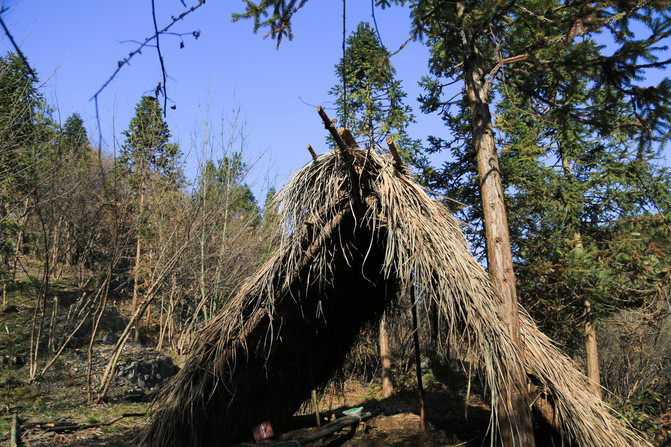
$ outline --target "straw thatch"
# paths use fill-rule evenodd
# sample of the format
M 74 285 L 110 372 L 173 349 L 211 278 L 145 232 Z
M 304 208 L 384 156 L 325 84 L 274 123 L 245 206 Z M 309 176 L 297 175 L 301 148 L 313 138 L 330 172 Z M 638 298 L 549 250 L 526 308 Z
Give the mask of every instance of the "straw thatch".
M 485 271 L 471 255 L 457 222 L 440 203 L 430 198 L 392 158 L 356 148 L 326 153 L 296 173 L 278 197 L 285 234 L 279 249 L 254 278 L 246 283 L 222 313 L 203 330 L 183 368 L 157 397 L 153 416 L 142 443 L 146 446 L 219 446 L 250 438 L 251 427 L 269 419 L 279 429 L 317 387 L 324 385 L 338 368 L 361 328 L 378 317 L 396 297 L 405 295 L 413 285 L 419 296 L 435 302 L 447 324 L 449 336 L 468 345 L 469 357 L 479 362 L 491 398 L 493 440 L 498 434 L 499 397 L 511 386 L 528 386 L 514 382 L 513 377 L 530 377 L 539 394 L 534 401 L 567 441 L 581 446 L 642 446 L 646 443 L 611 415 L 605 405 L 591 393 L 588 379 L 539 331 L 526 312 L 521 309 L 522 333 L 526 350 L 522 355 L 511 340 L 499 311 L 499 300 Z

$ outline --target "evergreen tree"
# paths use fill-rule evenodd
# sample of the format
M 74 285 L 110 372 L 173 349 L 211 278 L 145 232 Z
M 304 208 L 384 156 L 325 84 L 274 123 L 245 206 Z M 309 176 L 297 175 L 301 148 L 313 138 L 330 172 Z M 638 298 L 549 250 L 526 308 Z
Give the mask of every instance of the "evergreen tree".
M 80 160 L 88 156 L 89 142 L 86 130 L 81 116 L 75 112 L 65 120 L 61 133 L 61 138 L 59 151 L 60 153 L 67 152 L 73 155 L 73 159 Z
M 151 178 L 163 182 L 166 186 L 177 187 L 181 185 L 183 176 L 178 164 L 180 154 L 179 147 L 169 141 L 171 136 L 167 124 L 164 120 L 161 106 L 155 98 L 150 96 L 143 96 L 135 109 L 135 116 L 131 119 L 128 130 L 122 132 L 126 139 L 117 163 L 120 170 L 129 181 L 136 191 L 140 185 L 144 184 Z
M 38 80 L 34 72 L 15 53 L 9 53 L 4 57 L 0 57 L 0 254 L 8 272 L 11 258 L 16 256 L 23 245 L 25 224 L 28 220 L 35 193 L 37 192 L 37 183 L 41 176 L 40 169 L 46 167 L 40 158 L 49 147 L 53 124 L 49 118 L 49 113 L 44 100 L 38 89 Z
M 123 132 L 126 139 L 117 162 L 117 172 L 128 184 L 130 199 L 136 208 L 136 232 L 135 262 L 132 274 L 134 281 L 132 303 L 134 312 L 137 308 L 139 288 L 142 276 L 141 265 L 143 242 L 147 243 L 150 236 L 149 230 L 143 223 L 148 219 L 145 215 L 149 199 L 158 202 L 164 193 L 174 191 L 181 185 L 183 176 L 178 166 L 179 148 L 176 144 L 169 142 L 170 134 L 167 124 L 164 120 L 161 106 L 155 98 L 143 95 L 135 110 L 135 116 L 131 119 L 128 130 Z M 135 334 L 136 342 L 139 334 L 136 330 Z
M 20 57 L 13 53 L 9 53 L 4 57 L 0 58 L 0 160 L 2 168 L 2 177 L 16 174 L 22 170 L 18 163 L 24 158 L 20 150 L 28 145 L 33 137 L 39 109 L 44 105 L 44 101 L 37 89 L 37 78 Z
M 554 78 L 545 81 L 544 97 L 555 104 L 553 108 L 543 107 L 519 89 L 511 90 L 499 105 L 501 145 L 507 149 L 502 155 L 511 221 L 511 239 L 516 251 L 522 298 L 537 319 L 561 341 L 568 343 L 580 338 L 576 331 L 584 320 L 584 304 L 587 299 L 594 318 L 598 319 L 625 306 L 641 303 L 646 289 L 649 296 L 659 290 L 661 284 L 653 285 L 656 275 L 622 260 L 628 257 L 625 252 L 644 260 L 654 253 L 638 245 L 638 238 L 623 237 L 622 229 L 641 234 L 634 228 L 644 221 L 664 224 L 663 214 L 657 219 L 642 219 L 647 215 L 668 209 L 671 178 L 668 170 L 659 166 L 660 148 L 668 124 L 658 118 L 646 119 L 637 110 L 626 91 L 634 91 L 633 85 L 625 88 L 607 83 L 598 84 L 589 70 L 580 72 L 558 66 Z M 574 53 L 596 55 L 599 49 L 596 42 L 589 37 L 565 50 L 565 58 L 576 59 Z M 531 85 L 538 82 L 537 74 L 512 72 L 507 77 L 506 82 Z M 655 99 L 656 114 L 666 106 L 664 97 Z M 646 283 L 640 289 L 632 285 Z
M 414 3 L 415 27 L 426 35 L 433 54 L 430 67 L 434 77 L 423 80 L 427 93 L 422 99 L 424 110 L 440 112 L 456 137 L 451 141 L 433 138 L 434 152 L 450 147 L 456 159 L 431 179 L 434 187 L 444 186 L 448 196 L 473 206 L 481 200 L 483 207 L 474 206 L 465 213 L 472 223 L 482 211 L 490 271 L 493 266 L 492 247 L 513 245 L 517 257 L 533 264 L 530 251 L 513 244 L 534 233 L 512 224 L 513 238 L 502 232 L 493 237 L 490 228 L 508 228 L 504 219 L 488 224 L 487 208 L 496 203 L 501 205 L 496 215 L 505 217 L 503 184 L 510 194 L 532 193 L 520 200 L 532 201 L 540 211 L 539 202 L 560 195 L 555 214 L 535 213 L 522 209 L 519 218 L 531 225 L 534 217 L 550 220 L 563 228 L 559 250 L 568 270 L 586 288 L 577 294 L 575 282 L 566 290 L 582 308 L 590 377 L 598 384 L 598 373 L 590 294 L 598 301 L 604 290 L 588 286 L 601 283 L 586 267 L 595 263 L 589 253 L 587 228 L 579 222 L 587 222 L 595 229 L 626 216 L 625 208 L 637 215 L 651 205 L 651 192 L 666 193 L 665 175 L 653 167 L 654 146 L 668 138 L 671 83 L 666 80 L 654 87 L 642 88 L 637 86 L 645 69 L 665 67 L 670 62 L 656 59 L 659 43 L 671 30 L 663 1 L 641 5 L 579 2 L 568 5 L 553 1 L 508 3 L 421 1 Z M 495 97 L 492 89 L 497 88 L 507 114 L 497 124 L 503 132 L 495 142 L 490 109 Z M 443 101 L 444 86 L 463 81 L 465 95 L 454 101 Z M 593 37 L 604 30 L 612 35 L 616 51 L 609 53 Z M 630 30 L 634 21 L 646 25 L 649 31 L 640 39 Z M 485 193 L 487 183 L 504 175 L 493 192 Z M 555 189 L 549 171 L 554 163 L 557 167 Z M 502 165 L 498 162 L 497 144 L 503 144 Z M 511 257 L 503 270 L 513 271 Z M 522 158 L 514 157 L 520 147 L 524 147 Z M 471 126 L 463 126 L 468 116 Z
M 393 138 L 405 159 L 412 161 L 420 146 L 420 141 L 409 138 L 406 131 L 408 125 L 415 121 L 410 107 L 402 102 L 407 95 L 402 89 L 400 81 L 394 78 L 395 70 L 391 64 L 388 51 L 380 42 L 375 32 L 367 22 L 361 22 L 347 40 L 347 46 L 344 56 L 336 66 L 336 73 L 341 81 L 328 92 L 336 98 L 337 112 L 341 125 L 348 128 L 355 138 L 362 140 L 367 147 L 380 147 L 382 141 L 389 135 Z
M 343 127 L 349 128 L 355 138 L 364 142 L 365 146 L 380 150 L 382 141 L 388 136 L 394 139 L 402 157 L 410 163 L 416 163 L 421 140 L 411 139 L 406 133 L 407 126 L 415 121 L 410 107 L 402 102 L 407 95 L 401 88 L 401 82 L 394 78 L 395 70 L 391 64 L 389 51 L 381 44 L 376 33 L 367 22 L 361 22 L 347 40 L 345 54 L 336 66 L 336 73 L 341 81 L 328 92 L 336 98 L 337 114 Z M 382 383 L 385 396 L 389 398 L 394 392 L 392 379 L 387 326 L 387 317 L 383 314 L 379 326 L 379 346 L 382 369 Z M 329 144 L 333 145 L 332 139 L 328 138 Z
M 226 202 L 226 206 L 233 217 L 252 212 L 258 213 L 256 200 L 249 186 L 244 183 L 244 178 L 250 168 L 242 160 L 242 154 L 235 152 L 219 161 L 207 160 L 204 167 L 199 180 L 201 190 L 198 195 L 203 201 L 205 206 L 223 206 L 223 202 Z

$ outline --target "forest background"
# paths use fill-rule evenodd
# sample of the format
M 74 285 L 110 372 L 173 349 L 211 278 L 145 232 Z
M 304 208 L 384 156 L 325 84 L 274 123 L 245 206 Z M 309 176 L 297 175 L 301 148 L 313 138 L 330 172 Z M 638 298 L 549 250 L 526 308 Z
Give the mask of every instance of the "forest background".
M 26 36 L 19 55 L 6 35 L 0 78 L 0 144 L 2 195 L 1 239 L 4 306 L 16 299 L 31 309 L 27 366 L 30 381 L 44 377 L 84 321 L 93 324 L 86 387 L 90 402 L 107 394 L 122 345 L 153 325 L 156 348 L 184 353 L 198 327 L 213 317 L 240 283 L 258 267 L 278 243 L 280 229 L 271 199 L 287 175 L 309 159 L 305 144 L 319 148 L 325 140 L 314 110 L 317 102 L 333 106 L 340 122 L 365 123 L 373 104 L 357 101 L 360 93 L 380 93 L 381 109 L 404 112 L 401 120 L 383 112 L 356 133 L 362 141 L 375 146 L 387 133 L 404 142 L 400 147 L 422 183 L 461 218 L 475 254 L 487 265 L 473 133 L 459 57 L 444 23 L 466 23 L 465 30 L 486 22 L 489 27 L 470 48 L 482 57 L 499 152 L 519 298 L 545 330 L 581 363 L 587 356 L 585 341 L 590 324 L 601 330 L 598 361 L 604 386 L 615 394 L 607 397 L 643 429 L 658 430 L 656 419 L 671 407 L 669 320 L 669 176 L 666 152 L 671 85 L 664 75 L 669 62 L 670 25 L 666 3 L 618 6 L 621 10 L 578 4 L 564 16 L 548 2 L 516 6 L 470 4 L 466 17 L 440 2 L 420 1 L 402 5 L 359 5 L 346 15 L 346 36 L 368 34 L 377 53 L 362 60 L 389 61 L 349 73 L 344 67 L 363 66 L 343 52 L 342 3 L 328 10 L 312 2 L 267 2 L 259 8 L 248 2 L 246 12 L 265 31 L 282 30 L 264 41 L 250 32 L 251 19 L 229 25 L 230 13 L 245 13 L 244 3 L 229 10 L 203 2 L 173 5 L 171 10 L 138 14 L 138 7 L 71 11 L 39 9 L 58 29 L 40 26 L 40 18 L 28 34 L 25 4 L 3 5 L 2 18 L 12 36 Z M 92 375 L 93 341 L 106 308 L 119 305 L 129 321 L 101 378 Z M 104 23 L 123 23 L 131 35 L 151 35 L 174 20 L 176 25 L 127 61 L 110 56 L 119 52 L 85 37 L 104 35 Z M 17 336 L 6 330 L 7 369 L 16 362 Z M 72 53 L 57 71 L 58 46 L 72 38 Z M 65 285 L 76 292 L 66 306 L 54 299 Z M 407 363 L 408 349 L 395 345 L 396 363 Z M 279 12 L 263 24 L 263 14 L 279 4 Z M 63 14 L 82 26 L 61 27 Z M 133 52 L 145 40 L 122 43 Z M 360 361 L 378 364 L 378 353 Z M 552 74 L 527 69 L 533 63 Z M 119 74 L 101 91 L 116 68 Z M 373 23 L 362 29 L 358 17 Z M 224 99 L 214 86 L 225 85 Z

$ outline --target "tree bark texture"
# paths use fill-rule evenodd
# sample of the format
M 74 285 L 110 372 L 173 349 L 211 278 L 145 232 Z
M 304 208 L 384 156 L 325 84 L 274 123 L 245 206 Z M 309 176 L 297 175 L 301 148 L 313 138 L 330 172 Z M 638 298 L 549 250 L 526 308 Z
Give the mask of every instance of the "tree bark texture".
M 511 338 L 518 348 L 520 353 L 524 356 L 524 345 L 521 337 L 517 298 L 507 217 L 505 207 L 502 182 L 490 113 L 487 88 L 485 84 L 485 75 L 480 65 L 480 57 L 475 40 L 466 28 L 461 30 L 462 49 L 464 56 L 464 80 L 471 121 L 473 141 L 476 153 L 484 222 L 488 268 L 494 287 L 501 299 L 501 314 L 509 328 Z M 520 445 L 530 447 L 535 445 L 528 395 L 525 387 L 515 387 L 510 384 L 502 384 L 501 388 L 502 392 L 500 409 L 501 415 L 500 423 L 503 446 Z M 515 421 L 520 430 L 517 440 L 511 430 L 511 421 Z M 515 382 L 522 384 L 526 382 L 526 377 L 514 377 Z M 508 414 L 506 408 L 514 408 L 514 414 Z M 461 6 L 460 11 L 464 12 L 465 6 Z
M 598 356 L 597 345 L 597 339 L 595 327 L 592 317 L 591 306 L 589 300 L 585 300 L 584 304 L 585 308 L 585 338 L 587 375 L 591 382 L 594 394 L 600 399 L 602 398 L 602 392 L 600 384 L 600 376 Z
M 392 377 L 390 352 L 389 351 L 389 341 L 387 327 L 387 317 L 385 312 L 382 317 L 379 324 L 379 342 L 380 356 L 382 368 L 382 380 L 383 394 L 385 398 L 394 395 L 394 389 Z

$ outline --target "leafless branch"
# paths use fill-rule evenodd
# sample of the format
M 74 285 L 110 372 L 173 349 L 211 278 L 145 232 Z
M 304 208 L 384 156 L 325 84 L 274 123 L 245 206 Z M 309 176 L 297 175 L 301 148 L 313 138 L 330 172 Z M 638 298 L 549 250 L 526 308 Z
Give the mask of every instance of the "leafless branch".
M 16 43 L 12 35 L 2 19 L 0 14 L 0 24 L 3 29 L 5 34 L 9 39 L 17 54 L 21 59 L 30 73 L 31 76 L 35 81 L 36 77 L 35 71 L 31 67 L 28 62 L 25 56 L 19 47 Z M 4 11 L 3 9 L 0 13 L 1 15 Z
M 165 34 L 170 28 L 206 3 L 201 0 L 198 5 L 193 6 L 178 16 L 173 18 L 173 20 L 166 26 L 162 29 L 157 31 L 151 36 L 145 39 L 142 43 L 125 58 L 117 63 L 118 67 L 108 79 L 90 99 L 91 100 L 95 100 L 98 96 L 118 74 L 123 66 L 127 65 L 133 57 L 142 52 L 142 49 L 155 39 L 157 39 L 160 34 Z M 194 32 L 193 35 L 198 36 L 200 32 Z
M 162 88 L 164 99 L 164 103 L 163 110 L 164 116 L 166 116 L 167 102 L 167 79 L 165 67 L 163 58 L 161 53 L 159 37 L 160 37 L 160 33 L 159 33 L 156 19 L 155 6 L 155 1 L 153 0 L 151 1 L 152 9 L 152 16 L 155 34 L 156 40 L 156 47 L 159 60 L 161 68 L 163 83 L 163 88 Z M 158 98 L 158 94 L 161 90 L 160 85 L 157 89 L 157 100 Z

